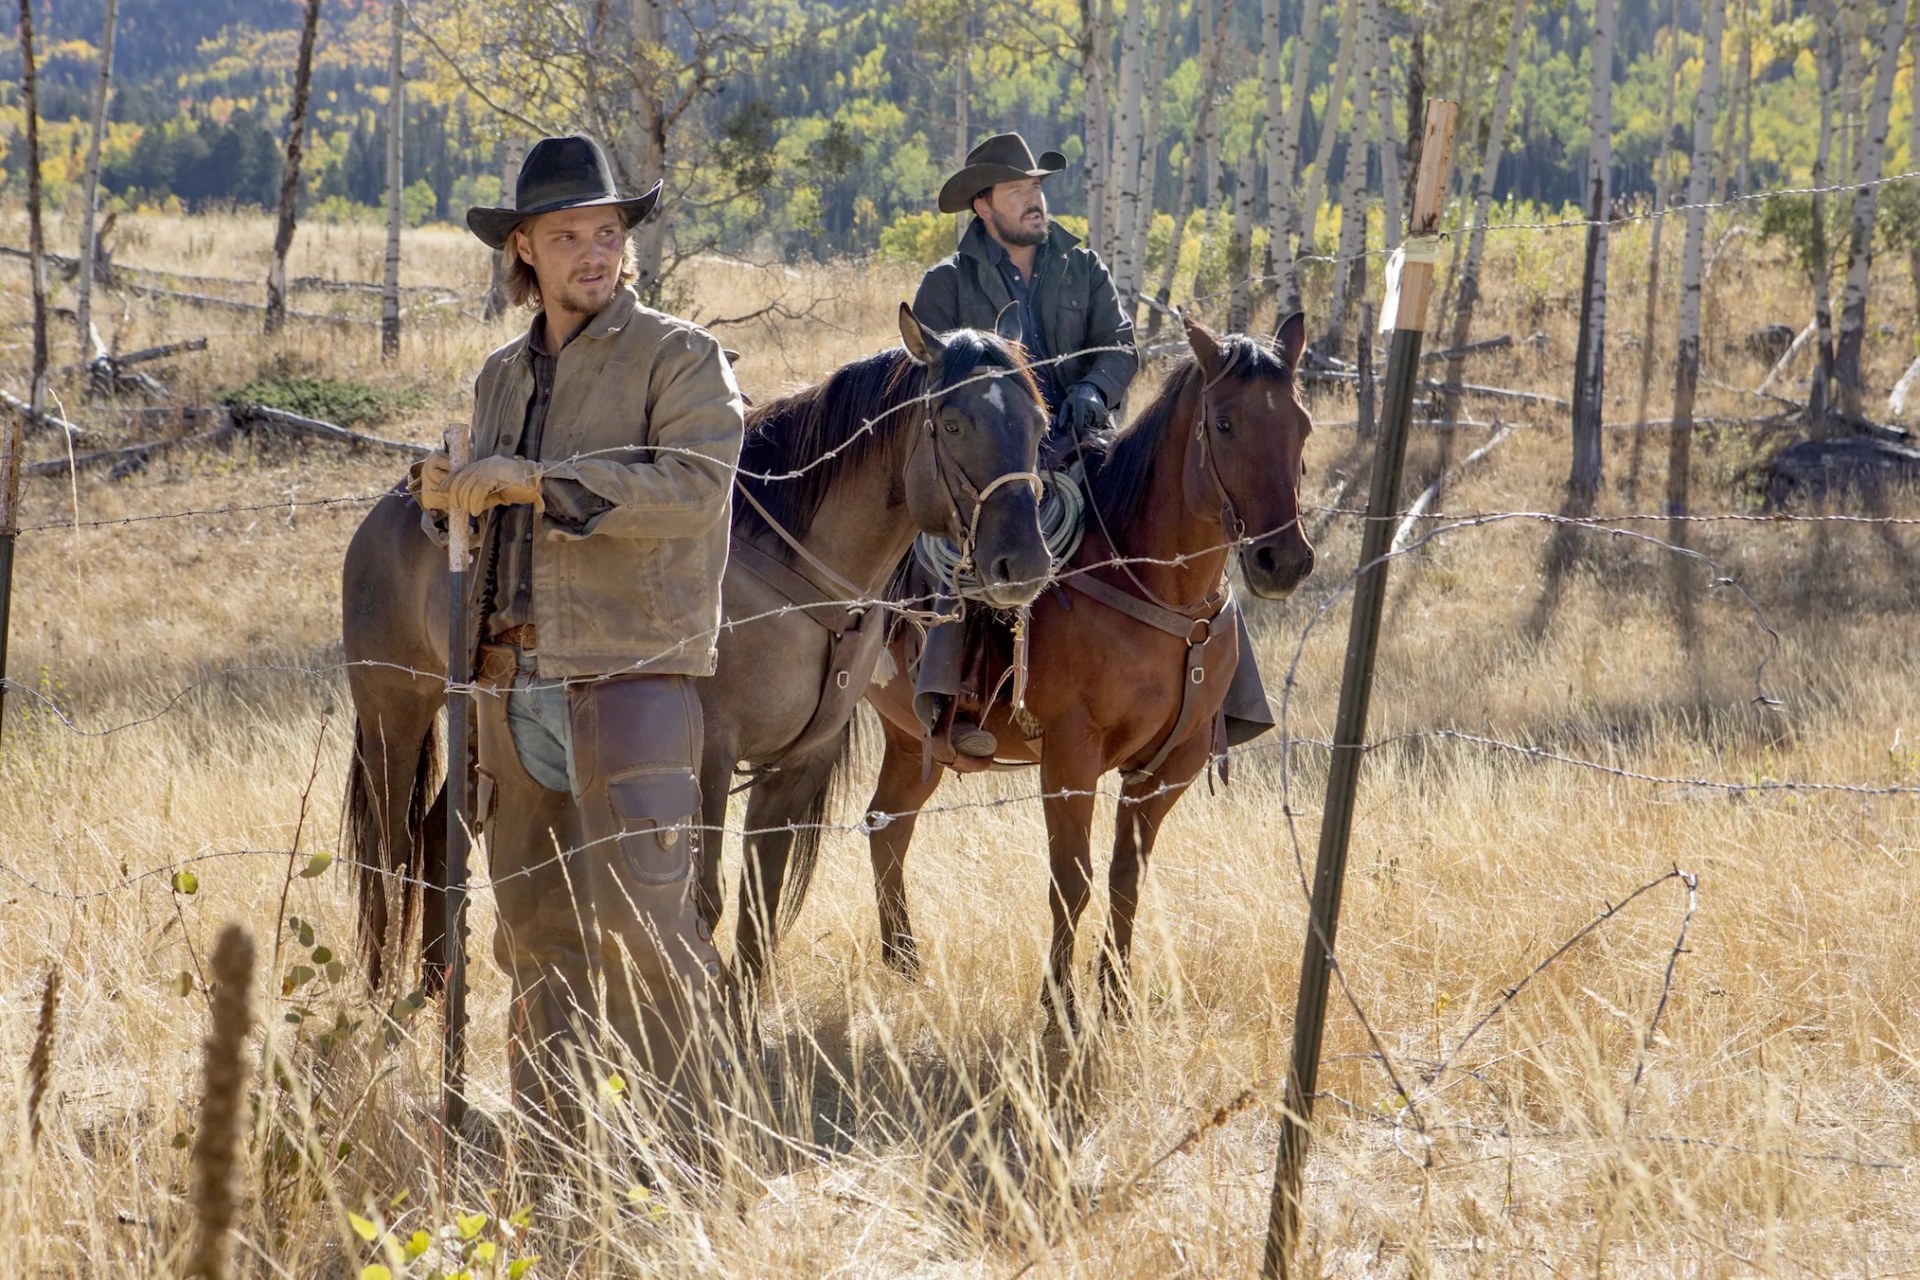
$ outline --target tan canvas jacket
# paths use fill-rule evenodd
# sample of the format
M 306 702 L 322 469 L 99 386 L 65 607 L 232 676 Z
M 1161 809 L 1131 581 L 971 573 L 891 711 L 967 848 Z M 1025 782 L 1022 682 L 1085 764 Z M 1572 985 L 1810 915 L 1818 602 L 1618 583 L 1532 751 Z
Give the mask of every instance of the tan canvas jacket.
M 695 325 L 641 306 L 632 288 L 624 288 L 560 353 L 539 457 L 544 474 L 574 480 L 614 506 L 575 531 L 542 517 L 533 557 L 533 603 L 540 675 L 564 678 L 622 673 L 709 675 L 715 670 L 721 582 L 728 554 L 732 486 L 744 429 L 743 399 L 718 341 Z M 476 382 L 471 444 L 475 459 L 517 450 L 535 380 L 524 335 L 489 355 Z M 480 547 L 489 546 L 496 507 L 482 517 Z M 474 576 L 476 599 L 485 578 L 484 566 Z

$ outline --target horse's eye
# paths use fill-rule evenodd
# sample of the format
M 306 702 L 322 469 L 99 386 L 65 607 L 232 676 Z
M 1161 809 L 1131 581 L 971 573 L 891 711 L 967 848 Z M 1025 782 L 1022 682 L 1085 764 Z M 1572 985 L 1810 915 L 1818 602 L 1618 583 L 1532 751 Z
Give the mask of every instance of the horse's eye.
M 962 425 L 962 419 L 957 415 L 950 414 L 941 416 L 942 429 L 949 433 L 958 433 Z
M 1232 432 L 1232 425 L 1231 420 L 1223 416 L 1216 419 L 1215 426 L 1218 431 L 1224 434 Z

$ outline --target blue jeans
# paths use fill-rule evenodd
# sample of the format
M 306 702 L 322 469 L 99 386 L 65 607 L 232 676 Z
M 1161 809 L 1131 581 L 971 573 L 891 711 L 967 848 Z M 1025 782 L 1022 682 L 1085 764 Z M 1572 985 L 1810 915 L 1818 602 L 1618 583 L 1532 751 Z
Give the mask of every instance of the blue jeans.
M 523 651 L 520 655 L 520 669 L 513 681 L 506 700 L 506 721 L 519 761 L 530 776 L 546 790 L 578 796 L 578 780 L 574 757 L 570 697 L 565 681 L 539 678 L 533 669 L 534 655 Z

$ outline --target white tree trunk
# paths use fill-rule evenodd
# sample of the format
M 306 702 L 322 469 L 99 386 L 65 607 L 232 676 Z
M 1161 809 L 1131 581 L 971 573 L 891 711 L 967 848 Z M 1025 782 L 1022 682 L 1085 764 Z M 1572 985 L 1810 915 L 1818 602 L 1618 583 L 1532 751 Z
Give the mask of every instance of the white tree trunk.
M 1135 289 L 1132 255 L 1135 228 L 1139 217 L 1145 65 L 1144 20 L 1147 0 L 1127 0 L 1120 59 L 1120 93 L 1113 154 L 1114 224 L 1112 264 L 1116 291 L 1124 299 L 1131 299 Z
M 969 149 L 970 62 L 971 58 L 970 27 L 970 15 L 963 15 L 961 37 L 955 60 L 955 100 L 954 105 L 955 137 L 953 168 L 956 173 L 965 166 Z M 970 214 L 967 210 L 955 214 L 956 224 L 955 228 L 956 240 L 963 234 Z
M 1383 213 L 1384 249 L 1388 254 L 1400 247 L 1401 228 L 1396 206 L 1403 184 L 1398 128 L 1395 119 L 1391 32 L 1384 7 L 1376 26 L 1377 59 L 1375 66 L 1374 88 L 1376 143 L 1379 149 Z
M 1137 297 L 1146 289 L 1150 236 L 1153 224 L 1157 186 L 1159 138 L 1165 93 L 1164 87 L 1173 16 L 1179 0 L 1160 0 L 1147 77 L 1148 87 L 1143 128 L 1138 200 L 1130 258 L 1131 285 L 1121 303 L 1137 321 Z M 1169 251 L 1177 255 L 1180 234 L 1176 227 Z
M 1150 336 L 1159 330 L 1163 308 L 1170 302 L 1185 227 L 1191 216 L 1196 199 L 1203 186 L 1204 157 L 1211 147 L 1216 118 L 1213 101 L 1218 85 L 1219 53 L 1224 33 L 1224 21 L 1217 32 L 1214 28 L 1216 0 L 1198 0 L 1202 67 L 1199 103 L 1194 136 L 1187 140 L 1183 175 L 1175 215 L 1173 240 L 1162 266 L 1155 297 L 1159 305 L 1148 323 Z
M 1347 81 L 1354 50 L 1360 0 L 1347 0 L 1341 26 L 1331 86 L 1327 98 L 1327 106 L 1313 164 L 1309 172 L 1302 198 L 1298 223 L 1300 234 L 1298 256 L 1303 257 L 1313 254 L 1317 228 L 1317 219 L 1342 109 L 1347 95 Z
M 1835 359 L 1835 376 L 1846 413 L 1859 415 L 1864 391 L 1862 366 L 1873 224 L 1876 216 L 1878 186 L 1860 185 L 1853 194 L 1850 250 Z M 1898 55 L 1904 34 L 1907 0 L 1888 0 L 1888 12 L 1882 35 L 1872 98 L 1866 116 L 1866 129 L 1857 152 L 1855 183 L 1876 184 L 1881 176 Z
M 630 57 L 636 74 L 631 97 L 632 124 L 637 134 L 632 152 L 631 171 L 639 193 L 665 177 L 667 152 L 666 61 L 672 56 L 665 46 L 663 7 L 670 0 L 630 0 L 629 19 L 631 47 Z M 666 214 L 676 193 L 665 189 L 651 217 L 634 229 L 631 237 L 636 275 L 634 287 L 643 299 L 657 299 L 664 266 Z
M 1598 493 L 1602 470 L 1602 424 L 1604 407 L 1605 323 L 1612 119 L 1612 58 L 1614 23 L 1614 0 L 1596 0 L 1590 54 L 1593 72 L 1589 114 L 1590 143 L 1586 207 L 1588 220 L 1583 302 L 1572 399 L 1573 456 L 1568 485 L 1574 494 L 1589 498 Z
M 1111 0 L 1081 0 L 1083 76 L 1085 91 L 1084 131 L 1087 192 L 1088 246 L 1098 253 L 1106 249 L 1107 218 L 1109 123 L 1107 80 Z
M 1366 188 L 1370 131 L 1369 114 L 1372 101 L 1376 44 L 1373 33 L 1380 20 L 1378 0 L 1367 0 L 1357 26 L 1356 71 L 1351 88 L 1352 122 L 1348 134 L 1340 197 L 1342 221 L 1337 244 L 1332 295 L 1323 347 L 1325 353 L 1338 355 L 1344 344 L 1347 316 L 1352 303 L 1354 270 L 1366 246 L 1367 203 Z
M 1479 292 L 1478 285 L 1493 191 L 1504 150 L 1506 129 L 1520 57 L 1526 43 L 1529 0 L 1515 0 L 1501 75 L 1497 85 L 1482 164 L 1472 180 L 1473 214 L 1458 285 L 1457 301 L 1448 348 L 1458 348 L 1468 344 Z M 1461 383 L 1464 374 L 1463 357 L 1456 356 L 1449 361 L 1446 382 Z M 1445 392 L 1444 418 L 1450 423 L 1457 421 L 1457 396 Z
M 488 321 L 496 320 L 508 310 L 511 304 L 505 289 L 505 282 L 513 247 L 510 243 L 494 254 L 490 285 L 484 301 L 483 318 Z M 517 134 L 506 140 L 501 177 L 501 203 L 510 205 L 514 203 L 518 176 L 524 155 L 524 142 Z
M 1256 167 L 1261 148 L 1260 143 L 1262 123 L 1256 119 L 1250 139 L 1237 168 L 1233 226 L 1229 252 L 1229 269 L 1231 281 L 1229 331 L 1242 334 L 1248 329 L 1251 318 L 1251 245 Z
M 1737 181 L 1738 192 L 1743 195 L 1752 193 L 1751 163 L 1753 139 L 1753 41 L 1752 16 L 1749 10 L 1744 27 L 1739 72 L 1741 82 L 1740 109 L 1742 118 Z
M 106 113 L 111 89 L 118 0 L 106 0 L 99 72 L 93 103 L 91 127 L 85 173 L 82 234 L 80 250 L 80 268 L 77 279 L 76 322 L 80 341 L 84 349 L 89 345 L 91 330 L 91 293 L 98 249 L 97 236 L 98 181 L 106 122 Z
M 1703 268 L 1702 263 L 1708 197 L 1711 192 L 1714 122 L 1718 107 L 1722 38 L 1727 0 L 1706 0 L 1703 41 L 1703 68 L 1696 98 L 1687 202 L 1689 206 L 1683 247 L 1674 404 L 1670 431 L 1667 505 L 1670 516 L 1682 517 L 1687 513 L 1690 482 L 1690 451 L 1694 403 L 1699 371 Z M 1670 535 L 1684 540 L 1685 524 L 1677 521 Z
M 1290 238 L 1299 221 L 1299 210 L 1292 198 L 1302 124 L 1310 89 L 1309 81 L 1321 17 L 1321 0 L 1304 0 L 1301 28 L 1292 69 L 1290 95 L 1285 108 L 1284 122 L 1277 139 L 1269 130 L 1269 138 L 1278 144 L 1269 153 L 1269 273 L 1277 275 L 1281 320 L 1300 309 L 1300 297 Z M 1279 60 L 1279 0 L 1272 0 L 1271 26 L 1276 68 Z M 1274 119 L 1273 94 L 1269 91 L 1268 119 Z
M 382 354 L 385 359 L 397 358 L 400 346 L 399 276 L 401 231 L 403 222 L 403 143 L 405 96 L 402 29 L 402 4 L 397 0 L 389 0 L 390 15 L 386 175 L 387 195 L 387 233 L 382 298 Z
M 1659 288 L 1662 270 L 1662 238 L 1667 217 L 1652 218 L 1641 341 L 1641 362 L 1636 423 L 1645 424 L 1651 391 Z M 1683 60 L 1680 26 L 1681 0 L 1673 0 L 1668 31 L 1670 49 L 1661 131 L 1661 156 L 1656 172 L 1652 210 L 1657 216 L 1670 204 L 1672 160 L 1671 137 L 1679 74 Z M 1644 431 L 1637 427 L 1630 483 L 1637 483 L 1640 455 Z

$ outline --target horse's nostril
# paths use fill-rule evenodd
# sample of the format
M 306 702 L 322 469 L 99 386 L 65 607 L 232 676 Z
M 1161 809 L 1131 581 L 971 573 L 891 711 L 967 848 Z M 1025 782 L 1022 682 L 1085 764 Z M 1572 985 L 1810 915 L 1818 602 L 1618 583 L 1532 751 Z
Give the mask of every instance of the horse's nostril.
M 1011 582 L 1014 578 L 1014 573 L 1011 558 L 1007 556 L 1001 556 L 992 561 L 989 572 L 993 580 L 1003 583 Z
M 1262 547 L 1256 553 L 1255 559 L 1258 567 L 1263 573 L 1272 574 L 1277 572 L 1276 558 L 1271 547 Z

